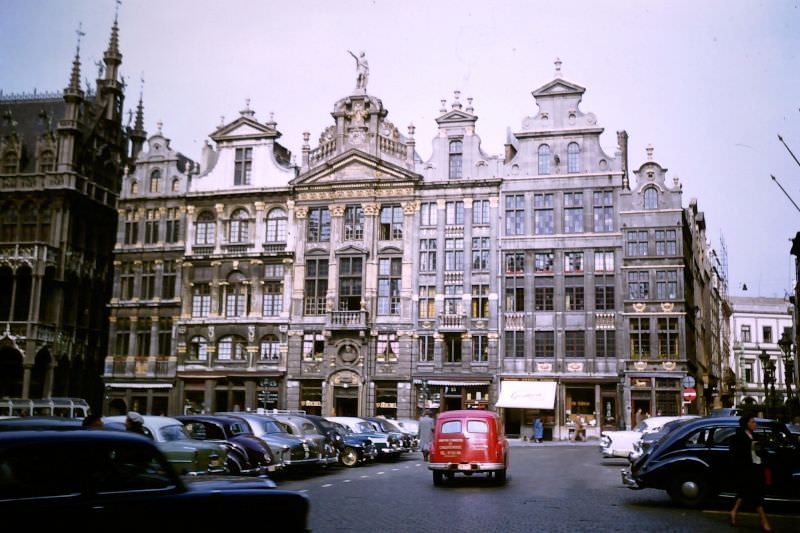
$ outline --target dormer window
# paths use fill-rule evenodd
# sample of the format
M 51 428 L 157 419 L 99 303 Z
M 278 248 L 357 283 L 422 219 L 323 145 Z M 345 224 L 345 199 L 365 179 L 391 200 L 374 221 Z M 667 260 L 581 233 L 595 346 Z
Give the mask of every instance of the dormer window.
M 250 180 L 252 165 L 252 148 L 237 148 L 235 152 L 234 185 L 248 185 L 252 182 Z
M 644 209 L 650 210 L 658 208 L 658 192 L 655 187 L 649 187 L 644 190 Z
M 452 140 L 449 144 L 449 179 L 459 179 L 463 177 L 462 171 L 463 155 L 463 144 L 461 140 Z
M 154 169 L 150 176 L 149 193 L 156 193 L 160 192 L 161 188 L 161 171 L 157 169 Z
M 580 171 L 580 166 L 579 162 L 580 150 L 578 143 L 573 142 L 569 143 L 567 152 L 568 154 L 568 159 L 567 163 L 569 173 L 576 173 Z
M 550 173 L 550 158 L 551 154 L 550 147 L 545 144 L 541 144 L 538 149 L 538 175 L 546 175 Z

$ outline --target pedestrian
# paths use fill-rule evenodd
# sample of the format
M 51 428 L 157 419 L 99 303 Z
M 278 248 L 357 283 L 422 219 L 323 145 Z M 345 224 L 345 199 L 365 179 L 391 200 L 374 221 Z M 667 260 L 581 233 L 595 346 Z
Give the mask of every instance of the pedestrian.
M 424 460 L 428 461 L 429 452 L 431 443 L 432 443 L 434 430 L 434 420 L 430 415 L 430 410 L 425 410 L 418 423 L 418 431 L 419 447 L 422 452 Z
M 131 411 L 127 413 L 125 421 L 125 426 L 126 430 L 132 432 L 137 433 L 142 435 L 146 435 L 144 428 L 144 419 L 141 414 L 135 411 Z
M 534 442 L 539 443 L 543 442 L 543 425 L 542 421 L 539 417 L 535 417 L 533 421 L 533 438 Z
M 730 512 L 730 525 L 735 526 L 738 512 L 744 503 L 755 508 L 763 531 L 772 531 L 763 507 L 765 484 L 765 475 L 760 454 L 760 446 L 754 437 L 756 422 L 753 414 L 744 414 L 740 417 L 739 425 L 730 445 L 730 451 L 737 481 L 737 491 L 736 500 L 733 508 Z
M 82 428 L 100 428 L 104 426 L 103 421 L 101 416 L 96 414 L 89 414 L 83 419 L 82 424 Z
M 641 407 L 636 411 L 635 416 L 635 423 L 637 427 L 643 420 L 643 415 Z

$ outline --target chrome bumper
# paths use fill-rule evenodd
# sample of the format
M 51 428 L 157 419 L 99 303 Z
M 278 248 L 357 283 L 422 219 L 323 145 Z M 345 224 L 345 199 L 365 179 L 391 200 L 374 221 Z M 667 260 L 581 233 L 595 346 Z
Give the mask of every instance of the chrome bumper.
M 623 468 L 620 473 L 621 474 L 622 482 L 624 486 L 631 489 L 636 490 L 642 489 L 644 487 L 639 486 L 638 482 L 634 478 L 629 470 Z
M 431 470 L 458 472 L 482 472 L 503 470 L 507 467 L 502 463 L 428 463 L 428 469 Z

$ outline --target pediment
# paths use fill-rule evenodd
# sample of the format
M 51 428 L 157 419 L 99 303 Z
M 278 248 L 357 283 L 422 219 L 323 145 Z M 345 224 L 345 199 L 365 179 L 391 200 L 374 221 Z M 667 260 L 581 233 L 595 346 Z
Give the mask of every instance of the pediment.
M 295 186 L 302 186 L 328 184 L 338 184 L 350 182 L 372 182 L 376 181 L 411 180 L 417 181 L 421 178 L 418 174 L 391 163 L 358 150 L 351 150 L 330 160 L 325 164 L 311 169 L 290 183 Z
M 326 249 L 319 247 L 309 248 L 305 253 L 306 257 L 311 256 L 328 256 L 330 252 Z
M 386 246 L 382 246 L 378 251 L 379 254 L 402 254 L 402 250 L 396 246 L 390 245 Z
M 346 245 L 336 250 L 335 253 L 337 255 L 369 255 L 369 250 L 365 248 L 357 246 L 351 245 Z
M 568 94 L 582 94 L 585 92 L 585 88 L 576 84 L 560 79 L 556 79 L 534 90 L 532 93 L 534 97 L 563 95 Z
M 447 123 L 472 122 L 476 121 L 478 117 L 474 115 L 458 110 L 451 110 L 451 111 L 437 118 L 436 122 L 440 124 Z
M 267 125 L 258 122 L 250 117 L 242 116 L 235 121 L 219 128 L 210 135 L 211 139 L 217 142 L 221 140 L 241 138 L 268 137 L 279 137 L 280 135 L 277 130 Z

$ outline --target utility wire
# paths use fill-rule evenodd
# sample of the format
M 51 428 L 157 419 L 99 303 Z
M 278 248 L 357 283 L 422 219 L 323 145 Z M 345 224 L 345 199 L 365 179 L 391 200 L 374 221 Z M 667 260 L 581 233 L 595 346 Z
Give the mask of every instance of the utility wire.
M 775 176 L 774 175 L 770 175 L 773 180 L 787 197 L 798 211 L 799 212 L 800 212 L 800 208 L 782 186 Z
M 798 159 L 792 151 L 785 142 L 781 135 L 779 134 L 778 133 L 778 138 L 788 151 L 799 167 L 800 165 L 800 161 L 798 161 Z

